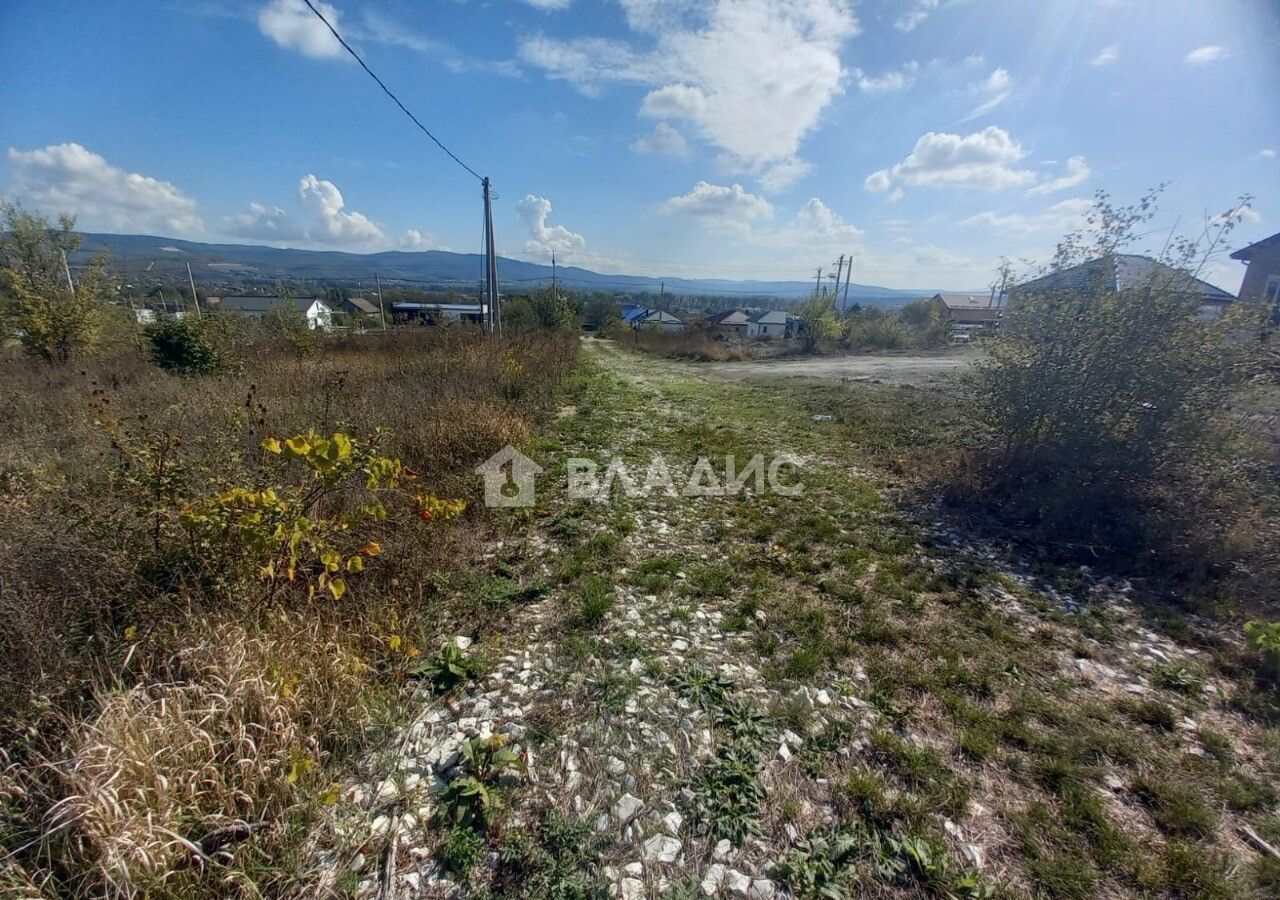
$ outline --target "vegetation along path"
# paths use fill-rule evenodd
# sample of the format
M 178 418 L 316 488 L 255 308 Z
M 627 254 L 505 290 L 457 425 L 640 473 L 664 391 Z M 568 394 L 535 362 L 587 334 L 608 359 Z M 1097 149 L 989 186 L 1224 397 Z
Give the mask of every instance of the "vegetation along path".
M 1125 583 L 1076 574 L 1051 581 L 906 509 L 898 448 L 923 441 L 939 413 L 924 392 L 888 386 L 733 382 L 699 377 L 697 368 L 630 354 L 604 341 L 586 341 L 585 367 L 551 437 L 535 448 L 545 469 L 536 508 L 511 514 L 509 533 L 491 549 L 493 593 L 522 604 L 502 634 L 460 640 L 429 668 L 418 717 L 335 805 L 335 835 L 320 851 L 328 881 L 362 896 L 693 897 L 1274 896 L 1280 873 L 1265 847 L 1280 838 L 1276 817 L 1277 737 L 1237 712 L 1231 682 L 1206 646 L 1149 631 Z M 722 477 L 724 457 L 785 452 L 801 459 L 802 497 L 747 491 L 732 497 L 613 496 L 609 502 L 569 500 L 564 487 L 567 458 L 622 459 L 641 479 L 653 454 L 662 453 L 680 486 L 698 457 L 707 456 Z

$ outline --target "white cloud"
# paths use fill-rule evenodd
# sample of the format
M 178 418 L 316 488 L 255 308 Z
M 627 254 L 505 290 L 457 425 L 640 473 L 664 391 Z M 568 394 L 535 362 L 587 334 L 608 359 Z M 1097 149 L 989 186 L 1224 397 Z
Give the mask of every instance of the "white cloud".
M 1277 151 L 1274 149 L 1267 148 L 1259 151 L 1259 157 L 1265 159 L 1277 159 Z
M 671 198 L 664 203 L 661 209 L 666 213 L 681 213 L 694 216 L 713 229 L 722 230 L 747 231 L 753 220 L 772 217 L 774 210 L 772 204 L 764 198 L 746 191 L 741 185 L 736 183 L 731 186 L 716 185 L 705 181 L 698 181 L 688 193 Z
M 1093 202 L 1084 198 L 1074 198 L 1061 201 L 1037 213 L 1029 214 L 1010 212 L 985 211 L 966 218 L 959 224 L 967 226 L 981 226 L 1008 233 L 1025 234 L 1040 232 L 1050 232 L 1064 234 L 1079 228 L 1084 224 L 1085 216 L 1093 206 Z
M 364 246 L 383 245 L 388 241 L 382 228 L 361 213 L 345 211 L 345 201 L 340 191 L 334 183 L 309 174 L 300 180 L 298 191 L 303 206 L 316 217 L 315 227 L 311 228 L 308 233 L 311 239 L 318 242 L 346 246 Z
M 228 217 L 226 221 L 228 232 L 235 237 L 257 240 L 288 242 L 305 239 L 306 233 L 300 223 L 296 221 L 284 210 L 277 206 L 267 206 L 256 201 L 250 203 L 248 210 Z
M 915 61 L 911 61 L 898 70 L 892 70 L 878 76 L 870 76 L 861 69 L 854 69 L 853 74 L 860 91 L 864 93 L 879 93 L 890 92 L 904 89 L 913 85 L 920 65 Z
M 284 48 L 296 50 L 306 56 L 319 59 L 342 57 L 345 52 L 329 30 L 301 0 L 271 0 L 258 12 L 258 26 L 262 33 Z M 317 0 L 316 7 L 335 28 L 341 32 L 339 21 L 341 14 L 334 6 L 321 0 Z
M 895 27 L 902 31 L 907 32 L 911 31 L 924 21 L 939 5 L 939 0 L 913 0 L 911 5 L 895 22 Z
M 758 179 L 763 190 L 768 193 L 777 193 L 785 190 L 793 184 L 809 175 L 812 170 L 812 164 L 798 157 L 793 156 L 766 167 L 760 174 Z
M 528 253 L 548 253 L 554 250 L 562 252 L 577 251 L 584 249 L 586 245 L 585 238 L 561 225 L 548 226 L 547 221 L 553 206 L 548 199 L 528 193 L 518 204 L 518 213 L 521 221 L 529 233 L 529 238 L 525 241 L 524 250 Z
M 685 156 L 688 151 L 688 144 L 682 133 L 666 122 L 658 122 L 652 132 L 641 136 L 631 143 L 631 149 L 637 153 L 681 157 Z
M 1089 65 L 1096 67 L 1102 67 L 1111 65 L 1119 59 L 1120 55 L 1120 44 L 1112 44 L 1103 48 L 1099 53 L 1089 60 Z
M 990 190 L 1031 185 L 1036 177 L 1030 170 L 1014 168 L 1027 154 L 1005 130 L 990 125 L 982 131 L 963 136 L 957 134 L 929 132 L 919 138 L 912 152 L 901 162 L 873 173 L 865 179 L 864 186 L 868 191 L 877 192 L 888 190 L 891 186 L 957 187 Z
M 129 173 L 108 163 L 103 157 L 76 143 L 65 143 L 26 151 L 9 148 L 8 154 L 13 176 L 10 192 L 49 214 L 71 213 L 78 217 L 81 227 L 110 229 L 114 231 L 159 231 L 184 234 L 203 231 L 203 223 L 197 212 L 197 203 L 171 183 L 135 173 Z
M 978 118 L 990 112 L 1005 102 L 1012 94 L 1013 78 L 1007 70 L 1002 67 L 998 67 L 991 72 L 988 77 L 970 86 L 971 91 L 987 98 L 968 113 L 962 121 L 967 121 Z
M 1184 58 L 1185 63 L 1196 65 L 1203 65 L 1223 58 L 1226 54 L 1225 48 L 1220 45 L 1204 45 L 1189 51 Z
M 629 25 L 653 45 L 642 51 L 625 42 L 596 38 L 555 39 L 539 36 L 521 40 L 520 51 L 523 60 L 591 95 L 613 81 L 652 86 L 639 108 L 642 115 L 663 119 L 684 119 L 705 139 L 733 160 L 735 170 L 759 176 L 771 165 L 796 156 L 802 139 L 817 125 L 822 112 L 842 90 L 846 74 L 839 55 L 843 42 L 857 31 L 857 21 L 845 0 L 624 0 Z
M 794 227 L 820 238 L 837 237 L 860 238 L 864 232 L 857 227 L 844 221 L 842 217 L 827 206 L 821 199 L 814 197 L 807 201 L 798 213 L 794 221 Z
M 401 237 L 398 243 L 399 248 L 408 251 L 420 251 L 434 249 L 440 249 L 435 235 L 415 229 L 407 229 Z
M 557 11 L 569 8 L 572 4 L 573 0 L 522 0 L 528 5 L 546 11 Z
M 1072 156 L 1067 159 L 1064 174 L 1057 178 L 1047 180 L 1028 189 L 1027 194 L 1046 194 L 1074 187 L 1082 183 L 1092 176 L 1092 171 L 1083 156 Z

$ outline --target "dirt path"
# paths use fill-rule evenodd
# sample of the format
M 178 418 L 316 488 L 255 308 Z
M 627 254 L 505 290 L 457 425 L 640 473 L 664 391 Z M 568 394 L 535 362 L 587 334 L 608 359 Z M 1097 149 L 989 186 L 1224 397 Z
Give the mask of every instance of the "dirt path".
M 588 377 L 547 443 L 537 509 L 523 538 L 494 555 L 529 563 L 520 580 L 545 579 L 504 634 L 485 636 L 465 651 L 484 673 L 444 696 L 422 686 L 420 714 L 338 804 L 335 846 L 326 851 L 327 882 L 367 898 L 459 896 L 563 897 L 988 896 L 995 885 L 1015 896 L 1251 896 L 1261 857 L 1240 838 L 1241 825 L 1265 832 L 1274 810 L 1275 749 L 1231 707 L 1232 687 L 1199 651 L 1143 629 L 1122 585 L 1079 577 L 1069 587 L 1045 585 L 993 550 L 923 528 L 900 515 L 888 486 L 841 432 L 855 423 L 817 424 L 777 386 L 694 376 L 691 367 L 625 353 L 607 342 L 587 342 Z M 801 460 L 802 497 L 747 490 L 736 495 L 569 498 L 561 485 L 566 457 L 624 461 L 640 482 L 653 455 L 661 453 L 680 485 L 700 456 L 722 472 L 724 458 L 785 453 Z M 493 804 L 478 813 L 459 787 L 475 782 Z M 500 747 L 514 751 L 522 763 L 496 763 L 484 755 Z
M 840 380 L 876 380 L 892 384 L 911 384 L 920 386 L 936 382 L 943 377 L 967 366 L 978 356 L 972 349 L 933 354 L 859 355 L 715 363 L 697 366 L 697 371 L 706 376 L 734 381 L 775 377 L 801 377 Z

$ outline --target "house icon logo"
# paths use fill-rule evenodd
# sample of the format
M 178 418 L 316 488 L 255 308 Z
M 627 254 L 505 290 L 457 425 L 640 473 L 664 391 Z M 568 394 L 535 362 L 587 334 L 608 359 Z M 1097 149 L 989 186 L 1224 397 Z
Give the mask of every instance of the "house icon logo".
M 494 508 L 530 507 L 534 505 L 535 499 L 534 485 L 536 476 L 544 471 L 540 466 L 508 444 L 474 470 L 485 479 L 485 506 Z

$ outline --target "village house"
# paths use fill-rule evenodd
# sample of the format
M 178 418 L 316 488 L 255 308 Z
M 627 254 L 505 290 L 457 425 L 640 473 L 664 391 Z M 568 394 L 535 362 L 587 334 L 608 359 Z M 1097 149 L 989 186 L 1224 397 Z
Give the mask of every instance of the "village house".
M 1232 258 L 1247 263 L 1247 268 L 1239 293 L 1239 299 L 1243 301 L 1267 301 L 1274 306 L 1280 307 L 1280 232 L 1240 249 L 1231 254 Z
M 939 318 L 957 332 L 994 331 L 998 329 L 1004 313 L 1004 298 L 993 291 L 989 294 L 971 294 L 948 292 L 941 292 L 930 298 L 938 310 Z
M 766 310 L 750 316 L 748 320 L 747 333 L 749 337 L 773 339 L 783 339 L 791 337 L 794 331 L 794 318 L 782 310 Z
M 733 309 L 713 314 L 707 318 L 707 326 L 713 331 L 726 334 L 733 334 L 744 336 L 748 333 L 750 315 L 745 309 Z
M 624 322 L 634 329 L 647 328 L 656 328 L 669 331 L 676 331 L 683 330 L 685 326 L 683 320 L 671 313 L 660 309 L 644 307 L 628 304 L 621 306 L 621 315 Z
M 1235 298 L 1232 294 L 1175 268 L 1148 257 L 1128 254 L 1112 254 L 1059 271 L 1017 286 L 1012 292 L 1015 297 L 1020 293 L 1056 292 L 1065 290 L 1090 292 L 1113 291 L 1120 293 L 1153 285 L 1169 289 L 1198 301 L 1197 315 L 1205 321 L 1214 321 Z
M 328 329 L 332 323 L 332 311 L 319 297 L 302 297 L 290 298 L 278 296 L 223 296 L 217 300 L 215 308 L 219 310 L 226 310 L 258 319 L 276 310 L 287 308 L 291 303 L 303 314 L 309 329 Z
M 363 297 L 348 297 L 339 303 L 339 310 L 344 313 L 355 317 L 376 316 L 380 313 L 378 304 Z
M 487 303 L 438 303 L 402 302 L 393 304 L 391 309 L 393 317 L 397 322 L 415 321 L 427 324 L 440 323 L 484 325 L 487 313 Z

